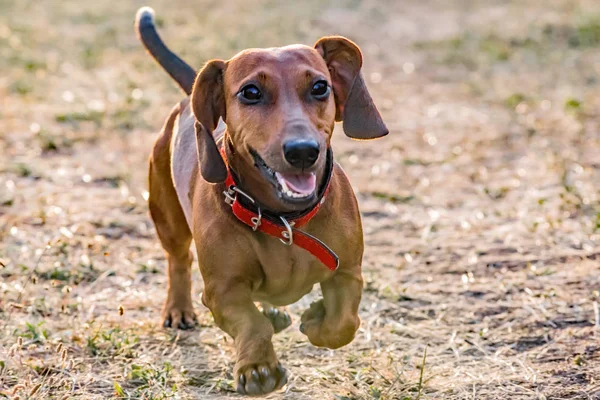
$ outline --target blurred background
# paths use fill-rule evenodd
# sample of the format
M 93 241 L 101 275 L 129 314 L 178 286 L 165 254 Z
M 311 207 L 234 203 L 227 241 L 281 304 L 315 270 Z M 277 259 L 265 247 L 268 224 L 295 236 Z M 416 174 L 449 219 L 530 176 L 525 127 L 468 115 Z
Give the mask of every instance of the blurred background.
M 366 82 L 391 132 L 386 139 L 365 143 L 349 141 L 339 130 L 334 136 L 334 153 L 353 183 L 363 214 L 366 248 L 364 263 L 365 293 L 361 308 L 362 326 L 354 343 L 336 352 L 313 348 L 298 330 L 299 314 L 319 295 L 317 291 L 290 308 L 295 324 L 274 339 L 276 350 L 292 374 L 287 388 L 272 398 L 383 399 L 579 399 L 600 398 L 600 311 L 600 2 L 593 0 L 409 0 L 267 1 L 60 1 L 0 0 L 0 389 L 0 397 L 77 398 L 233 398 L 231 344 L 198 299 L 203 286 L 195 265 L 195 292 L 201 327 L 191 334 L 160 329 L 159 313 L 165 293 L 165 259 L 147 213 L 147 159 L 155 137 L 171 108 L 184 95 L 144 51 L 132 30 L 135 11 L 146 4 L 155 8 L 160 33 L 168 46 L 197 69 L 210 58 L 229 58 L 244 48 L 314 43 L 321 35 L 345 35 L 362 47 Z

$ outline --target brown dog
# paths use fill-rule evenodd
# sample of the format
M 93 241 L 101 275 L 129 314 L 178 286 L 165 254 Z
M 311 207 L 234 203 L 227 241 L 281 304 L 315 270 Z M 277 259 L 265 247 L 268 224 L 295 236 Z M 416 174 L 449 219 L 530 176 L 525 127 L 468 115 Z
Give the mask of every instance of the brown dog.
M 346 135 L 359 139 L 374 139 L 388 133 L 361 77 L 362 56 L 358 46 L 343 37 L 324 37 L 313 47 L 296 45 L 279 48 L 245 50 L 227 61 L 211 60 L 198 73 L 167 49 L 155 32 L 152 9 L 141 8 L 135 21 L 141 40 L 152 55 L 190 96 L 175 106 L 162 129 L 150 158 L 150 212 L 168 259 L 168 292 L 162 315 L 165 326 L 184 329 L 193 327 L 195 319 L 191 295 L 191 243 L 193 239 L 205 287 L 201 300 L 211 311 L 218 326 L 233 337 L 237 353 L 235 376 L 238 391 L 243 394 L 260 395 L 281 388 L 286 382 L 286 372 L 279 363 L 271 341 L 272 335 L 291 324 L 288 315 L 273 308 L 296 302 L 320 282 L 324 297 L 302 315 L 300 329 L 314 345 L 336 349 L 352 341 L 360 323 L 358 311 L 362 288 L 361 266 L 363 251 L 363 237 L 359 210 L 350 183 L 340 167 L 333 162 L 330 141 L 335 121 L 343 120 Z M 256 307 L 255 302 L 263 302 L 263 312 Z

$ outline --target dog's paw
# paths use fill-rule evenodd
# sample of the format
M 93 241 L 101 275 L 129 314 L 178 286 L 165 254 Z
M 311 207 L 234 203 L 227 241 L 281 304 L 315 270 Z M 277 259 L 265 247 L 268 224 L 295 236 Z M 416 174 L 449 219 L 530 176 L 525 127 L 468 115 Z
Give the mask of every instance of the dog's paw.
M 237 388 L 237 392 L 243 395 L 258 396 L 266 394 L 279 389 L 287 383 L 287 371 L 282 367 L 280 363 L 276 363 L 271 366 L 265 364 L 249 365 L 237 368 L 236 376 Z
M 305 311 L 301 317 L 301 331 L 305 323 L 314 323 L 319 322 L 323 320 L 326 312 L 323 299 L 318 300 L 318 301 L 311 303 L 309 309 Z
M 322 299 L 318 301 L 311 303 L 310 307 L 302 314 L 301 318 L 300 331 L 307 336 L 313 345 L 321 347 L 325 347 L 321 338 L 321 329 L 326 311 Z
M 351 342 L 354 338 L 356 332 L 360 324 L 360 320 L 357 315 L 344 317 L 343 315 L 335 316 L 326 319 L 326 310 L 324 306 L 323 299 L 311 304 L 310 308 L 303 313 L 301 320 L 300 331 L 307 336 L 311 343 L 318 347 L 324 347 L 332 349 L 337 349 Z
M 162 313 L 163 326 L 166 328 L 172 328 L 186 330 L 194 328 L 197 322 L 197 317 L 191 304 L 185 307 L 182 307 L 174 305 L 170 305 L 167 303 L 164 307 Z
M 263 309 L 263 314 L 269 319 L 273 326 L 275 333 L 278 333 L 290 326 L 292 321 L 290 315 L 286 311 L 277 309 L 278 308 L 271 307 Z

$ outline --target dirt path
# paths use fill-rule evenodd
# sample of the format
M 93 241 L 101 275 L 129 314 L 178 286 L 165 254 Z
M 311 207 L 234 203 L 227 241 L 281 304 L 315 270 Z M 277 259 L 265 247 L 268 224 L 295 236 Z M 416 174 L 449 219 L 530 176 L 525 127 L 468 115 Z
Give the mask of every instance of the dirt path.
M 442 1 L 346 0 L 322 2 L 220 1 L 153 0 L 167 42 L 197 67 L 209 58 L 227 58 L 243 48 L 313 42 L 322 35 L 335 33 L 350 36 L 365 51 L 365 77 L 392 132 L 384 141 L 354 143 L 337 132 L 334 151 L 352 181 L 360 201 L 367 244 L 364 266 L 365 294 L 361 308 L 362 326 L 355 342 L 338 352 L 313 348 L 298 330 L 299 314 L 319 295 L 317 291 L 291 307 L 294 325 L 274 339 L 276 349 L 292 375 L 286 390 L 270 398 L 308 399 L 600 399 L 600 4 L 596 1 Z M 76 398 L 99 399 L 117 396 L 135 398 L 233 398 L 231 340 L 220 331 L 196 295 L 201 328 L 190 334 L 160 329 L 158 313 L 165 294 L 165 260 L 146 211 L 146 162 L 154 137 L 172 105 L 182 97 L 177 88 L 140 48 L 131 25 L 139 2 L 99 2 L 96 6 L 72 0 L 45 2 L 6 0 L 0 2 L 0 365 L 0 397 Z M 194 291 L 199 295 L 203 285 L 196 271 Z

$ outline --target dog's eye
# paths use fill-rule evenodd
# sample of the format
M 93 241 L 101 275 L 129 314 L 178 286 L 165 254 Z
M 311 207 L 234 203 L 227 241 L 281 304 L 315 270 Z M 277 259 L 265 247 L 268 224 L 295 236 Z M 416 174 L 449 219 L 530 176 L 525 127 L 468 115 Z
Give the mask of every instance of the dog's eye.
M 327 81 L 323 80 L 321 80 L 316 82 L 313 86 L 311 90 L 311 95 L 316 98 L 320 100 L 324 100 L 329 95 L 330 89 L 329 85 L 328 85 Z
M 258 87 L 252 84 L 250 84 L 243 87 L 238 94 L 238 98 L 245 104 L 254 104 L 258 102 L 262 98 L 262 94 Z

